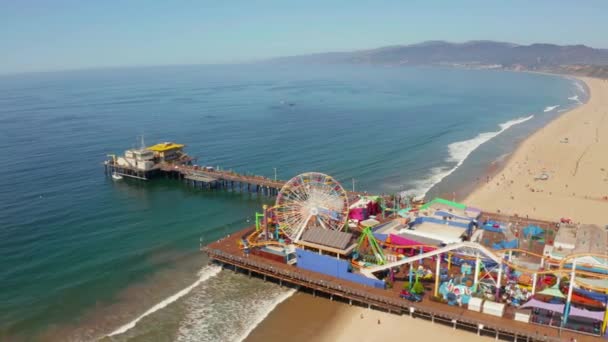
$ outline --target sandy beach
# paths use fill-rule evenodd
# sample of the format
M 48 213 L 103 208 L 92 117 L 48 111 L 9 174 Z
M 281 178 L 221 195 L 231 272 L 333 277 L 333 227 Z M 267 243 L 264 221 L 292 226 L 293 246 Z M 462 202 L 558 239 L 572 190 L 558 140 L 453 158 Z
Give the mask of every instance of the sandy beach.
M 503 169 L 485 179 L 463 202 L 487 210 L 551 220 L 567 217 L 579 222 L 605 224 L 608 210 L 608 160 L 608 94 L 608 81 L 591 78 L 580 78 L 588 87 L 590 94 L 588 102 L 558 117 L 523 141 L 505 163 Z M 252 332 L 246 341 L 280 340 L 287 339 L 291 342 L 302 341 L 377 341 L 404 338 L 440 340 L 445 339 L 452 341 L 479 341 L 491 339 L 424 320 L 401 316 L 335 302 L 301 293 L 297 293 L 274 310 L 265 321 Z
M 451 341 L 489 341 L 494 339 L 489 337 L 478 336 L 473 333 L 461 330 L 456 330 L 441 324 L 435 324 L 423 319 L 397 315 L 339 302 L 302 293 L 297 293 L 278 306 L 247 338 L 245 342 L 278 341 L 301 342 L 308 341 L 335 342 L 372 341 L 402 340 L 407 335 L 407 339 L 436 341 L 444 339 Z
M 608 208 L 608 123 L 608 81 L 591 78 L 580 78 L 588 87 L 590 94 L 588 102 L 558 117 L 523 141 L 506 163 L 503 169 L 493 177 L 487 179 L 464 200 L 466 204 L 482 208 L 486 210 L 550 220 L 558 220 L 563 217 L 571 218 L 576 222 L 591 223 L 605 225 Z

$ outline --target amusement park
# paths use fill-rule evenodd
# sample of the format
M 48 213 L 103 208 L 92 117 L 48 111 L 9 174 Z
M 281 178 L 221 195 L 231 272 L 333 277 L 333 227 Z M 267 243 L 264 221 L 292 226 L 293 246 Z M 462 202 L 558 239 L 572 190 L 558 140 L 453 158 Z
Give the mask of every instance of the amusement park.
M 552 336 L 572 336 L 593 339 L 605 336 L 608 319 L 608 256 L 606 252 L 608 234 L 604 227 L 574 223 L 569 218 L 558 218 L 553 222 L 487 212 L 464 204 L 439 198 L 426 202 L 392 196 L 374 196 L 346 191 L 337 180 L 326 174 L 310 172 L 291 177 L 278 191 L 274 205 L 264 205 L 255 217 L 255 225 L 202 248 L 212 259 L 251 271 L 250 263 L 254 261 L 258 267 L 307 276 L 311 284 L 320 282 L 340 284 L 338 290 L 351 285 L 370 293 L 389 298 L 393 309 L 397 305 L 422 312 L 427 308 L 436 312 L 457 313 L 460 319 L 476 322 L 479 330 L 492 321 L 498 336 L 500 331 L 541 331 Z

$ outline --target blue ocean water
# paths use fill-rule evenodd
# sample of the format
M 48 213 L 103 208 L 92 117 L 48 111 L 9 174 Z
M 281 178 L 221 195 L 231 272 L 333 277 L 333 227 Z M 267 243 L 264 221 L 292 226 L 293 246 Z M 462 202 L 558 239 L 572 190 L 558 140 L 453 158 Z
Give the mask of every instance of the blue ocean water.
M 239 340 L 288 290 L 221 272 L 209 266 L 198 250 L 200 238 L 205 243 L 251 223 L 255 211 L 272 199 L 237 193 L 203 192 L 171 180 L 113 182 L 104 176 L 102 163 L 108 153 L 118 153 L 137 144 L 141 134 L 149 144 L 169 140 L 187 144 L 188 153 L 199 158 L 198 163 L 273 177 L 273 167 L 282 180 L 310 170 L 330 174 L 350 189 L 354 177 L 356 190 L 431 196 L 459 192 L 475 181 L 489 163 L 509 153 L 520 139 L 585 98 L 585 90 L 577 81 L 555 76 L 482 70 L 364 66 L 229 65 L 140 68 L 29 74 L 0 76 L 0 204 L 0 338 L 57 340 L 95 338 L 116 331 L 113 340 Z M 227 330 L 226 317 L 244 322 Z M 148 311 L 134 327 L 127 324 Z M 254 305 L 257 310 L 240 310 Z

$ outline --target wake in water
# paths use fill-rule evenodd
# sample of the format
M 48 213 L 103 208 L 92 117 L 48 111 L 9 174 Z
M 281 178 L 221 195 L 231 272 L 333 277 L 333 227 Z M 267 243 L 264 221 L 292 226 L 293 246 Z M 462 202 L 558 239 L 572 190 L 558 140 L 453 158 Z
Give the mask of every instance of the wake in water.
M 219 266 L 214 265 L 203 267 L 198 273 L 199 278 L 194 283 L 162 301 L 157 304 L 132 321 L 120 327 L 106 336 L 113 336 L 121 334 L 133 328 L 143 318 L 157 311 L 162 309 L 186 295 L 202 283 L 219 274 L 222 268 Z
M 545 107 L 544 112 L 547 113 L 545 112 L 550 112 L 554 110 L 559 107 L 560 107 L 560 105 L 556 105 L 554 106 L 549 106 Z
M 437 167 L 430 170 L 431 175 L 427 178 L 414 183 L 414 188 L 406 191 L 401 194 L 403 196 L 414 196 L 417 198 L 423 198 L 431 188 L 440 182 L 459 168 L 473 151 L 483 144 L 502 133 L 511 127 L 522 123 L 532 119 L 535 115 L 519 118 L 505 122 L 499 125 L 500 129 L 499 131 L 481 133 L 474 138 L 467 140 L 452 143 L 448 145 L 448 149 L 449 157 L 445 160 L 450 163 L 455 163 L 454 167 Z

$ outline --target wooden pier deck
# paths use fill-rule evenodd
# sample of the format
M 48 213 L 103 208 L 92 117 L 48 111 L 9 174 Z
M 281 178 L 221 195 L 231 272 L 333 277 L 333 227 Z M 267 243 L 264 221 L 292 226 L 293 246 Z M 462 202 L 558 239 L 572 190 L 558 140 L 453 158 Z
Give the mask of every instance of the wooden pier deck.
M 294 266 L 274 261 L 251 254 L 245 254 L 238 246 L 238 241 L 251 232 L 253 228 L 247 228 L 201 248 L 211 259 L 233 270 L 276 282 L 280 284 L 289 284 L 303 290 L 335 299 L 388 311 L 392 313 L 426 319 L 436 323 L 447 325 L 504 340 L 517 341 L 569 341 L 573 339 L 580 341 L 602 341 L 602 337 L 581 334 L 550 327 L 525 323 L 506 318 L 501 318 L 432 301 L 426 297 L 421 303 L 413 303 L 399 298 L 399 288 L 387 289 L 374 288 L 319 273 L 301 269 Z
M 160 170 L 165 173 L 175 175 L 179 179 L 191 180 L 195 186 L 200 184 L 202 187 L 230 189 L 234 191 L 249 192 L 254 192 L 270 196 L 277 195 L 281 188 L 285 183 L 284 181 L 274 180 L 261 176 L 239 174 L 231 171 L 215 170 L 206 170 L 190 165 L 161 165 Z
M 107 161 L 104 165 L 106 174 L 110 175 L 114 171 L 123 176 L 141 180 L 147 180 L 151 179 L 155 176 L 162 175 L 169 178 L 173 178 L 189 182 L 196 187 L 212 189 L 229 189 L 235 191 L 248 192 L 252 192 L 275 197 L 286 182 L 282 180 L 274 180 L 264 176 L 240 174 L 232 171 L 218 170 L 208 170 L 192 165 L 159 164 L 153 169 L 146 172 L 124 166 L 114 165 L 111 161 Z M 353 198 L 358 195 L 367 195 L 367 192 L 359 192 L 347 191 L 348 195 Z
M 148 180 L 153 178 L 154 176 L 163 175 L 168 178 L 173 178 L 187 181 L 197 187 L 213 189 L 217 188 L 241 191 L 256 192 L 265 195 L 273 196 L 277 194 L 285 183 L 283 180 L 273 180 L 266 177 L 253 175 L 245 175 L 230 171 L 218 170 L 206 170 L 193 165 L 188 165 L 184 164 L 180 165 L 162 163 L 147 171 L 143 171 L 135 168 L 114 164 L 111 160 L 104 163 L 106 174 L 110 175 L 114 172 L 120 175 L 131 178 L 142 180 Z

